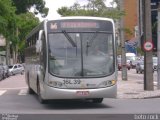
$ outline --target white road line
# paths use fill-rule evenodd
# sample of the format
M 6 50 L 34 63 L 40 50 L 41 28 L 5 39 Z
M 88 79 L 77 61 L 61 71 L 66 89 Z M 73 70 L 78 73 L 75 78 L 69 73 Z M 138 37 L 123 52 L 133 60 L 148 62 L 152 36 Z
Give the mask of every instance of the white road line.
M 29 87 L 18 87 L 16 88 L 0 88 L 0 90 L 13 90 L 16 89 L 14 90 L 19 89 L 27 89 Z
M 28 89 L 21 89 L 19 93 L 17 94 L 20 95 L 27 95 L 28 93 Z
M 0 90 L 0 96 L 4 94 L 7 90 Z

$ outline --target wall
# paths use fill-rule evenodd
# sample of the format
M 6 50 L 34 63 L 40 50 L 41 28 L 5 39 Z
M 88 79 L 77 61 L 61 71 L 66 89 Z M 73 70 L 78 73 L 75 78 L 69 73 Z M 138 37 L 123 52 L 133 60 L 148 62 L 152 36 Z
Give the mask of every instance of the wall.
M 138 26 L 138 13 L 137 15 L 138 11 L 138 0 L 124 0 L 124 6 L 125 14 L 126 14 L 124 18 L 124 24 L 125 28 L 127 28 L 131 31 L 132 35 L 128 34 L 125 33 L 125 40 L 129 40 L 135 37 L 135 27 Z

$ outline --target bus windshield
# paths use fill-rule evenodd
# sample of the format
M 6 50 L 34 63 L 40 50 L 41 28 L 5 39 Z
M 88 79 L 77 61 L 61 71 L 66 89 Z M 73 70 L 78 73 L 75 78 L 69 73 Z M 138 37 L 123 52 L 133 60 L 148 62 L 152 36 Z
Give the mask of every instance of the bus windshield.
M 56 76 L 65 77 L 95 77 L 106 76 L 112 74 L 114 71 L 114 65 L 113 58 L 114 60 L 113 47 L 113 34 L 109 33 L 101 32 L 77 32 L 75 33 L 63 31 L 61 32 L 53 33 L 49 33 L 49 72 L 54 75 Z

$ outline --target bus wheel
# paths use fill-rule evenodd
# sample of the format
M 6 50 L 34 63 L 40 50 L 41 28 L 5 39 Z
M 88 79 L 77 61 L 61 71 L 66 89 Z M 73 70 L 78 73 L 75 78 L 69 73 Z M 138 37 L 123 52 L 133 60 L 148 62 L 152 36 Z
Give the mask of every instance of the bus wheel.
M 29 74 L 28 72 L 27 76 L 28 86 L 28 92 L 29 94 L 33 94 L 35 92 L 31 89 L 30 85 Z
M 39 81 L 37 85 L 37 89 L 38 99 L 41 104 L 47 103 L 46 102 L 46 100 L 43 100 L 42 96 L 41 98 L 40 86 Z
M 28 93 L 30 94 L 34 94 L 34 91 L 31 89 L 29 81 L 28 82 Z
M 93 100 L 93 103 L 102 103 L 103 99 L 104 98 L 96 98 L 91 100 Z
M 34 92 L 29 86 L 28 91 L 29 94 L 34 94 Z

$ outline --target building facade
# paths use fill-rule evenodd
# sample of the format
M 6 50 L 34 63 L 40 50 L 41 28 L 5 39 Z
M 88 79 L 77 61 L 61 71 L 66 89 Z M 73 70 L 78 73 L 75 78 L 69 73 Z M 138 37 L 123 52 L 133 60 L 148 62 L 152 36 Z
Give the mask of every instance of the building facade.
M 139 7 L 138 2 L 138 0 L 124 0 L 124 9 L 125 13 L 124 22 L 124 26 L 126 31 L 125 34 L 125 40 L 131 40 L 137 37 L 138 37 L 138 5 Z
M 130 33 L 125 32 L 125 40 L 128 41 L 137 41 L 139 46 L 143 44 L 141 40 L 141 38 L 143 34 L 143 9 L 142 11 L 143 5 L 142 0 L 124 0 L 124 6 L 125 14 L 126 14 L 124 18 L 124 28 Z M 157 50 L 157 19 L 158 11 L 157 13 L 158 3 L 160 3 L 160 0 L 151 0 L 151 13 L 152 29 L 152 39 L 154 46 L 153 51 L 156 52 Z

